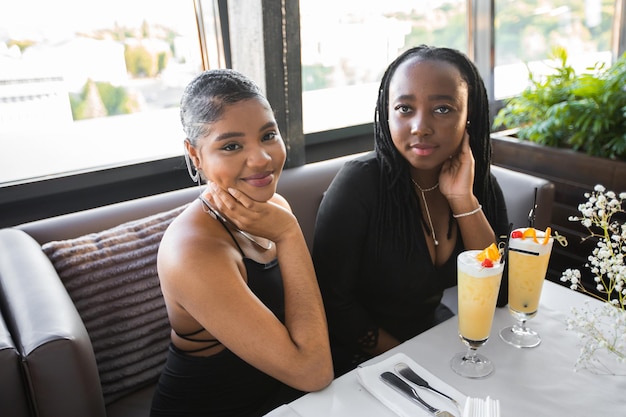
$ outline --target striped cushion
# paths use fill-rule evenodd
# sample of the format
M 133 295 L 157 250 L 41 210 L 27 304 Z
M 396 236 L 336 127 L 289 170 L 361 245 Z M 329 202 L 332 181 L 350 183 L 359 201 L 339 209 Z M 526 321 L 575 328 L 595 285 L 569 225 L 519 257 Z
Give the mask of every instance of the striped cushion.
M 89 334 L 95 354 L 105 400 L 108 404 L 136 389 L 156 381 L 164 363 L 169 342 L 170 328 L 157 274 L 156 263 L 157 251 L 164 232 L 174 218 L 184 209 L 186 205 L 176 209 L 119 225 L 111 229 L 68 240 L 45 243 L 42 248 L 52 262 L 75 305 Z

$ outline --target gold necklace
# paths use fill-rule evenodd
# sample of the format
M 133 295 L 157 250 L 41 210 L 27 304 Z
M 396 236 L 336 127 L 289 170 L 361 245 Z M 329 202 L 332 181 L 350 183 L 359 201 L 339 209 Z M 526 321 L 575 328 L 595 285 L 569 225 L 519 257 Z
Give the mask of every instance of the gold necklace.
M 252 236 L 246 232 L 240 229 L 222 215 L 216 209 L 211 206 L 204 196 L 201 195 L 198 197 L 203 204 L 202 208 L 205 213 L 214 215 L 217 218 L 224 222 L 230 223 L 236 231 L 252 242 L 257 245 L 261 248 L 265 250 L 270 250 L 274 244 L 271 240 L 267 239 L 267 245 L 263 245 L 256 239 Z
M 425 195 L 425 193 L 431 191 L 435 190 L 439 185 L 439 181 L 433 186 L 429 188 L 423 189 L 412 177 L 411 180 L 421 193 L 425 208 L 432 235 L 433 240 L 435 246 L 438 246 L 438 241 L 436 237 L 435 230 L 432 221 Z

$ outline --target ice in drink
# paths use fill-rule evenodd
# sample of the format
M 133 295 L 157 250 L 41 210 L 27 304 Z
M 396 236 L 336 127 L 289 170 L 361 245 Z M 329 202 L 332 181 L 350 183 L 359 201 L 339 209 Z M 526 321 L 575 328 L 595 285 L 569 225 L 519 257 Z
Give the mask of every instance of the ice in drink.
M 490 262 L 491 266 L 485 266 L 484 262 L 478 259 L 477 255 L 482 252 L 478 250 L 471 250 L 460 253 L 457 260 L 458 270 L 458 305 L 459 331 L 461 336 L 471 341 L 482 341 L 488 338 L 491 330 L 504 264 L 497 261 Z
M 509 294 L 509 308 L 515 312 L 533 316 L 537 311 L 544 279 L 546 274 L 554 239 L 548 234 L 547 239 L 545 232 L 529 228 L 521 228 L 513 231 L 509 242 L 508 260 Z

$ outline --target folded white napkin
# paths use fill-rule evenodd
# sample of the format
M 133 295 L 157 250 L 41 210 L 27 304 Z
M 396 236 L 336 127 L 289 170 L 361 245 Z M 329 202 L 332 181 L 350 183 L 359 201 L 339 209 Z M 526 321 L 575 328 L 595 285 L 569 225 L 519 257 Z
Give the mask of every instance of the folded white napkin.
M 402 362 L 406 364 L 433 387 L 457 400 L 461 405 L 465 404 L 466 396 L 441 380 L 419 365 L 405 354 L 398 353 L 386 359 L 370 365 L 360 366 L 357 370 L 357 376 L 360 384 L 377 399 L 398 415 L 402 417 L 433 417 L 430 413 L 420 406 L 389 386 L 379 378 L 382 372 L 389 371 L 393 372 L 396 364 Z M 462 410 L 457 409 L 453 402 L 440 395 L 428 390 L 409 383 L 427 403 L 436 408 L 447 411 L 456 416 L 462 416 Z
M 278 407 L 267 414 L 265 414 L 265 417 L 302 417 L 296 411 L 287 404 L 285 404 Z

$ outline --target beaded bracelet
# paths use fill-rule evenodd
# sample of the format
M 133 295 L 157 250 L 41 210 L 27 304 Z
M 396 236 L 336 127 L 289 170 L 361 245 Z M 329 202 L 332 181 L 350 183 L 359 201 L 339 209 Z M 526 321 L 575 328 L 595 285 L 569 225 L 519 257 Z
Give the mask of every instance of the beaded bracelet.
M 471 211 L 465 213 L 457 214 L 452 214 L 453 218 L 459 218 L 463 217 L 470 216 L 477 213 L 482 209 L 482 205 L 478 204 L 480 205 L 475 209 Z

